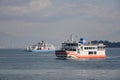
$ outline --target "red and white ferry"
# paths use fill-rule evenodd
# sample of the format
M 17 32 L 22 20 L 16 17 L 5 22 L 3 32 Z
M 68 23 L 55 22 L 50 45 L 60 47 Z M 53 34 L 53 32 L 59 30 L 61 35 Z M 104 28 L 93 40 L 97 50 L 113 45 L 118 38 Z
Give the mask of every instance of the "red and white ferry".
M 60 50 L 56 50 L 55 53 L 55 55 L 59 58 L 67 58 L 65 59 L 70 58 L 75 59 L 73 58 L 78 59 L 85 59 L 83 58 L 87 59 L 85 58 L 90 59 L 93 58 L 91 59 L 100 58 L 106 58 L 105 49 L 105 45 L 101 43 L 95 44 L 89 43 L 91 42 L 88 43 L 84 40 L 86 39 L 80 38 L 80 41 L 74 41 L 71 35 L 70 39 L 62 43 L 62 46 Z

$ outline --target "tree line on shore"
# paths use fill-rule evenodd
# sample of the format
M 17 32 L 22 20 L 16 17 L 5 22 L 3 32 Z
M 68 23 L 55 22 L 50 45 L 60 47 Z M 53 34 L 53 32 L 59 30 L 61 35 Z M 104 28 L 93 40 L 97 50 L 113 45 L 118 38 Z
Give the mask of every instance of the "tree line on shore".
M 90 42 L 94 44 L 98 43 L 102 43 L 108 48 L 120 48 L 120 42 L 112 42 L 105 40 L 106 41 L 101 40 L 97 41 L 99 40 L 95 40 Z

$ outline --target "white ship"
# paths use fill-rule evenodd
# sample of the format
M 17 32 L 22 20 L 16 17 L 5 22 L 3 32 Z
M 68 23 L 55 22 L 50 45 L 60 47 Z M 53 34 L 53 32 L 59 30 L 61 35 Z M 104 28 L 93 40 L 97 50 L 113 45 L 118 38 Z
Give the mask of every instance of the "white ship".
M 54 52 L 55 51 L 55 47 L 51 44 L 47 44 L 46 42 L 42 41 L 43 42 L 39 42 L 38 44 L 27 47 L 27 51 L 34 52 Z
M 105 58 L 106 57 L 105 50 L 105 45 L 101 43 L 95 44 L 89 43 L 91 42 L 86 42 L 86 40 L 82 38 L 80 38 L 80 41 L 74 41 L 72 37 L 71 38 L 63 43 L 62 44 L 62 45 L 60 50 L 56 50 L 55 53 L 55 55 L 59 58 L 73 58 L 77 59 L 86 58 L 91 58 L 89 59 L 94 58 Z

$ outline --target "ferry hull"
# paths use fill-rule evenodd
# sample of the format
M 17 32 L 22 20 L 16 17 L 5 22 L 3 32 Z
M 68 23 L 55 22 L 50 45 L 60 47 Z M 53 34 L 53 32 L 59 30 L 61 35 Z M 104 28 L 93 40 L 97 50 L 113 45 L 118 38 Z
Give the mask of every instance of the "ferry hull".
M 106 58 L 106 55 L 105 54 L 101 55 L 81 55 L 75 52 L 71 51 L 55 51 L 56 56 L 59 58 L 70 58 L 74 59 L 72 58 L 77 59 L 101 59 Z
M 80 59 L 81 58 L 88 58 L 92 59 L 99 58 L 106 58 L 106 55 L 104 53 L 93 55 L 82 55 L 72 51 L 67 51 L 66 53 L 68 57 L 72 57 Z

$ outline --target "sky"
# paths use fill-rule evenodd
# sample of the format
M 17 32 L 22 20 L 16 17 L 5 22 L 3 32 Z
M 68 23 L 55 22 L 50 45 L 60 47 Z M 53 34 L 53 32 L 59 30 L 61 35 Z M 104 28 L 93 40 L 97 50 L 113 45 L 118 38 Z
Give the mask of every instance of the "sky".
M 51 43 L 55 45 L 59 45 L 63 42 L 68 39 L 71 34 L 75 35 L 76 40 L 77 39 L 81 38 L 81 37 L 86 39 L 86 41 L 99 40 L 104 40 L 113 41 L 115 42 L 120 41 L 120 0 L 0 0 L 0 48 L 15 47 L 24 47 L 35 44 L 42 40 L 44 40 L 49 43 Z

